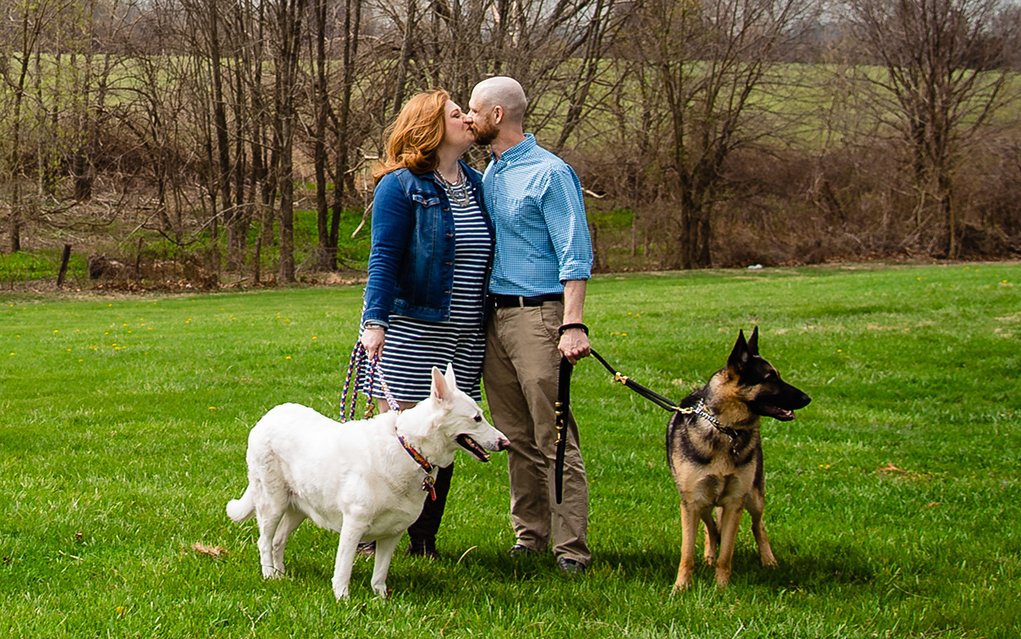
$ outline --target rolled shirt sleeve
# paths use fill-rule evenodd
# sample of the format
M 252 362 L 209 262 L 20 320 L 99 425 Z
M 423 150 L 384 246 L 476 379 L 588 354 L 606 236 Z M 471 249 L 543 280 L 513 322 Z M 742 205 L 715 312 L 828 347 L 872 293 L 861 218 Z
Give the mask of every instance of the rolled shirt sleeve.
M 572 169 L 566 164 L 552 168 L 548 176 L 548 183 L 541 201 L 541 207 L 559 265 L 559 279 L 561 283 L 571 280 L 586 280 L 590 278 L 593 255 L 580 181 Z

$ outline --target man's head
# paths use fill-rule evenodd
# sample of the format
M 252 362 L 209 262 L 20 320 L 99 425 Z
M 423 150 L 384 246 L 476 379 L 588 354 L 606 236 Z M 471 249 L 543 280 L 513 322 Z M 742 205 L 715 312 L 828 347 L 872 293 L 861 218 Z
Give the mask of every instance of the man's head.
M 517 136 L 523 134 L 523 122 L 528 100 L 521 85 L 514 79 L 504 76 L 496 76 L 480 82 L 473 90 L 469 103 L 469 115 L 473 120 L 473 127 L 476 132 L 476 144 L 491 144 L 500 134 L 502 130 Z

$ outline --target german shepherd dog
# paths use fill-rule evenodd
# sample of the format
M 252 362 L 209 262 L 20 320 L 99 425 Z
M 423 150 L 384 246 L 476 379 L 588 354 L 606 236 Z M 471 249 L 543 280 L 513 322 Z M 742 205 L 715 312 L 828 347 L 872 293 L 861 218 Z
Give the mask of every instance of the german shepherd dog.
M 706 526 L 704 557 L 709 566 L 715 563 L 717 586 L 723 588 L 729 583 L 736 537 L 744 508 L 752 516 L 752 530 L 763 566 L 776 566 L 763 524 L 764 498 L 763 459 L 759 427 L 762 415 L 788 422 L 794 418 L 794 410 L 806 407 L 811 398 L 797 388 L 783 381 L 775 368 L 758 354 L 756 326 L 748 342 L 741 330 L 725 367 L 716 372 L 704 387 L 692 393 L 681 402 L 682 411 L 674 415 L 667 428 L 666 441 L 668 462 L 681 498 L 682 530 L 682 553 L 674 590 L 683 590 L 691 585 L 699 520 Z M 718 525 L 713 509 L 719 513 Z

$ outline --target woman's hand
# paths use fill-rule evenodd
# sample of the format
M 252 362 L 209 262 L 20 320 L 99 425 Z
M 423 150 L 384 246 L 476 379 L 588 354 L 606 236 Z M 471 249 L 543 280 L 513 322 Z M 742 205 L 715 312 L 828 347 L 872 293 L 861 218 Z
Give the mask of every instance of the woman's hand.
M 376 326 L 368 326 L 361 334 L 360 341 L 369 357 L 377 356 L 381 357 L 385 341 L 385 331 L 382 327 Z

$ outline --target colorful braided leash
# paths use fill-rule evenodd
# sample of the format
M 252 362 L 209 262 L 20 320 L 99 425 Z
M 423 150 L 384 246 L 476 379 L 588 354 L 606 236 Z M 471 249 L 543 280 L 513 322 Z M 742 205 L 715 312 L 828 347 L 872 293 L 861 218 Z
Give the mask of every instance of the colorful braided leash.
M 359 340 L 354 347 L 351 355 L 342 393 L 340 409 L 340 423 L 354 418 L 357 401 L 357 379 L 358 373 L 367 358 L 367 354 L 363 345 Z M 422 489 L 427 492 L 432 500 L 436 501 L 435 479 L 432 475 L 433 466 L 398 433 L 396 433 L 400 443 L 426 474 L 423 482 Z M 386 400 L 390 409 L 397 413 L 402 412 L 380 370 L 378 372 L 379 356 L 374 354 L 368 365 L 368 388 L 374 388 L 374 380 L 377 375 Z M 367 400 L 365 419 L 370 419 L 373 415 L 375 407 L 371 395 Z M 351 380 L 355 378 L 355 389 L 351 392 Z M 349 410 L 347 410 L 349 394 L 351 401 Z
M 340 406 L 340 423 L 354 419 L 357 403 L 358 389 L 357 376 L 368 357 L 363 344 L 359 340 L 353 348 L 348 367 L 342 394 Z M 400 412 L 400 408 L 382 374 L 378 369 L 379 355 L 373 355 L 368 365 L 368 388 L 372 389 L 377 375 L 386 400 L 391 410 Z M 369 419 L 373 417 L 375 410 L 373 399 L 370 394 L 367 400 L 364 418 Z M 352 378 L 355 380 L 354 389 L 351 389 Z M 350 393 L 350 405 L 348 402 Z

